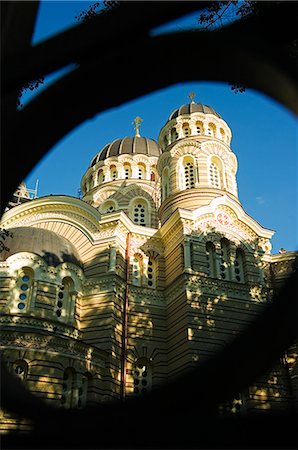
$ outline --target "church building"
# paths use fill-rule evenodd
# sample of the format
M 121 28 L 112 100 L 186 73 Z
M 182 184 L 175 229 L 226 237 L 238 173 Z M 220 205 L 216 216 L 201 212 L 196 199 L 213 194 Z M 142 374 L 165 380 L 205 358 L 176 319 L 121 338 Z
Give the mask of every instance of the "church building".
M 106 145 L 93 157 L 81 180 L 82 199 L 64 195 L 53 195 L 32 199 L 23 183 L 1 219 L 1 227 L 11 232 L 4 242 L 7 248 L 0 253 L 1 351 L 11 373 L 22 381 L 31 393 L 57 408 L 82 408 L 104 402 L 125 400 L 128 396 L 141 396 L 212 357 L 248 327 L 271 301 L 274 294 L 293 270 L 297 256 L 296 252 L 271 253 L 272 230 L 265 228 L 246 213 L 238 197 L 237 182 L 237 158 L 231 147 L 232 134 L 228 124 L 212 107 L 197 103 L 191 95 L 190 102 L 173 111 L 161 129 L 158 141 L 140 136 L 141 117 L 135 119 L 135 136 L 116 139 Z M 297 348 L 292 347 L 268 374 L 219 409 L 221 414 L 249 414 L 256 411 L 282 411 L 294 402 L 298 392 L 295 386 Z M 15 429 L 15 418 L 2 410 L 1 420 L 3 432 Z M 30 425 L 24 421 L 18 427 L 25 431 Z

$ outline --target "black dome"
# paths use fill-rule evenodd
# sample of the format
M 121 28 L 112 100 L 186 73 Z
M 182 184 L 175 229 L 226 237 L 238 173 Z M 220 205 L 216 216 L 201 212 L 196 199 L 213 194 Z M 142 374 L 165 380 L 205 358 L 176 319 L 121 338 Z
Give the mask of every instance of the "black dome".
M 205 114 L 212 114 L 218 117 L 218 118 L 222 118 L 221 117 L 212 107 L 198 103 L 190 103 L 181 106 L 173 111 L 170 116 L 168 120 L 169 121 L 176 118 L 181 115 L 187 115 L 198 112 L 201 112 Z
M 91 166 L 95 165 L 98 162 L 106 159 L 112 156 L 118 156 L 122 154 L 143 154 L 147 156 L 153 156 L 158 157 L 161 155 L 161 151 L 158 146 L 155 140 L 142 137 L 136 136 L 132 138 L 130 137 L 125 137 L 121 139 L 117 139 L 111 143 L 106 145 L 93 159 L 90 165 Z
M 5 241 L 5 245 L 8 249 L 1 252 L 0 255 L 0 261 L 4 261 L 11 255 L 21 252 L 30 252 L 38 255 L 46 261 L 48 265 L 56 266 L 64 262 L 71 262 L 81 267 L 82 265 L 77 251 L 73 244 L 63 237 L 52 231 L 40 228 L 32 227 L 18 227 L 7 230 L 12 233 L 12 237 L 6 237 Z

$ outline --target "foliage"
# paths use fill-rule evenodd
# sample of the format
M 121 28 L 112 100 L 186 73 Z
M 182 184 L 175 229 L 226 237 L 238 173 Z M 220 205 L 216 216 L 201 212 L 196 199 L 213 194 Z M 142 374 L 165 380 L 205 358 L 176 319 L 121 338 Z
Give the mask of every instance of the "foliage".
M 113 9 L 119 5 L 119 1 L 113 1 L 105 0 L 102 2 L 96 2 L 92 5 L 89 5 L 89 7 L 81 12 L 78 16 L 75 16 L 75 19 L 84 23 L 86 23 L 93 18 L 99 14 L 105 13 Z M 104 7 L 101 9 L 99 9 L 102 3 Z
M 22 95 L 29 90 L 32 91 L 36 89 L 42 84 L 44 83 L 44 77 L 38 78 L 40 79 L 30 81 L 27 83 L 19 90 L 17 102 L 17 107 L 20 108 L 23 106 L 23 105 L 20 100 Z
M 228 23 L 236 20 L 237 19 L 246 17 L 253 14 L 257 14 L 258 8 L 256 1 L 244 0 L 242 1 L 236 0 L 234 1 L 211 1 L 210 3 L 199 16 L 198 23 L 203 26 L 203 29 L 218 28 L 223 26 Z M 231 90 L 235 93 L 245 93 L 246 88 L 243 84 L 239 83 L 229 83 Z
M 3 251 L 9 251 L 9 248 L 5 245 L 4 240 L 5 242 L 6 237 L 13 237 L 13 235 L 10 231 L 3 228 L 4 229 L 0 229 L 0 254 Z
M 257 13 L 257 2 L 255 1 L 245 0 L 241 1 L 237 0 L 232 1 L 211 1 L 207 7 L 203 11 L 199 16 L 198 23 L 206 29 L 213 27 L 213 28 L 217 28 L 223 26 L 227 23 L 235 20 L 241 18 Z

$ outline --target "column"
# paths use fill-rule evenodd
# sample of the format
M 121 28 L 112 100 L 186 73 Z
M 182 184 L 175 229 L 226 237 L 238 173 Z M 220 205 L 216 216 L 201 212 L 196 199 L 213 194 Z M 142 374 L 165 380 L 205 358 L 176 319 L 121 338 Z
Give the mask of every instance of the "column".
M 191 271 L 192 267 L 191 266 L 191 261 L 190 246 L 190 242 L 189 238 L 185 237 L 184 244 L 184 270 L 187 271 Z
M 110 255 L 109 268 L 109 272 L 115 272 L 116 268 L 116 248 L 115 244 L 112 244 L 110 247 Z

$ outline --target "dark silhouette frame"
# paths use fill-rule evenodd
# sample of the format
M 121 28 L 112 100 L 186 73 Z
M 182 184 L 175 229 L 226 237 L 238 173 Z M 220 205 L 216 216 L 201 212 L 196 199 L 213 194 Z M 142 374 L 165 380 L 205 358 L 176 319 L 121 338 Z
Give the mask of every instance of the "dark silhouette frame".
M 290 50 L 291 43 L 297 39 L 297 2 L 260 2 L 260 13 L 216 31 L 205 31 L 184 32 L 155 37 L 150 36 L 150 29 L 187 13 L 204 8 L 208 2 L 120 2 L 119 7 L 85 24 L 78 25 L 34 47 L 30 43 L 39 2 L 1 2 L 2 116 L 2 159 L 1 194 L 2 212 L 16 188 L 42 156 L 66 134 L 83 121 L 106 109 L 178 82 L 205 79 L 217 81 L 240 82 L 272 97 L 297 115 L 298 99 L 296 59 Z M 297 277 L 295 273 L 262 315 L 246 332 L 211 360 L 178 380 L 155 391 L 146 398 L 77 411 L 58 410 L 44 404 L 31 394 L 16 380 L 10 376 L 2 363 L 2 406 L 9 411 L 32 420 L 35 428 L 31 433 L 22 436 L 12 433 L 3 438 L 3 448 L 266 448 L 296 448 L 296 412 L 291 409 L 283 414 L 220 419 L 216 414 L 218 404 L 230 398 L 271 368 L 297 337 L 296 305 L 297 293 Z M 20 111 L 15 110 L 19 88 L 27 82 L 70 64 L 79 62 L 78 66 L 45 90 Z M 138 71 L 131 70 L 129 78 L 119 77 L 119 68 L 135 66 L 135 55 L 138 55 Z M 204 64 L 199 64 L 194 57 L 197 48 L 205 48 Z M 179 64 L 174 57 L 183 49 L 185 63 Z M 152 62 L 153 71 L 148 73 L 148 61 Z

